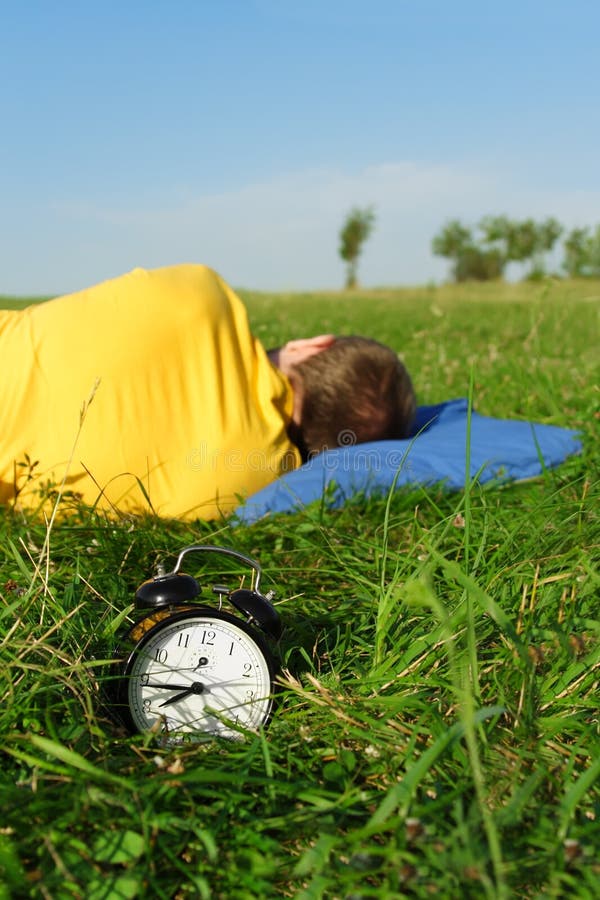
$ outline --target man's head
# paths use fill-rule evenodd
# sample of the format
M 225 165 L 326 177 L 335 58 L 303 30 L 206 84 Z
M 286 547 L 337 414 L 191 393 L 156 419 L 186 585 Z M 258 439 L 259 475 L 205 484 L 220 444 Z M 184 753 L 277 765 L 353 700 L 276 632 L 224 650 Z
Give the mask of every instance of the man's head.
M 280 367 L 289 377 L 295 392 L 294 419 L 297 433 L 293 435 L 305 457 L 327 448 L 382 439 L 397 439 L 406 437 L 413 422 L 416 405 L 414 390 L 408 372 L 393 350 L 371 339 L 354 336 L 336 338 L 330 334 L 301 341 L 292 341 L 279 350 Z

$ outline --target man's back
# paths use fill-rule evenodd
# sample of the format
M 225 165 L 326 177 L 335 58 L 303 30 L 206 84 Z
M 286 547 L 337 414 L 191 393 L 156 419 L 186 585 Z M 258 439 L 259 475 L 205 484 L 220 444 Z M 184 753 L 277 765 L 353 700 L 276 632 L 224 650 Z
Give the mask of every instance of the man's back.
M 28 457 L 37 476 L 18 498 L 29 506 L 39 504 L 39 487 L 47 481 L 81 495 L 85 502 L 137 512 L 151 508 L 165 516 L 210 518 L 237 505 L 237 494 L 251 494 L 300 461 L 285 432 L 293 404 L 289 382 L 270 364 L 260 343 L 251 335 L 243 303 L 213 271 L 203 266 L 187 265 L 149 271 L 139 269 L 95 287 L 20 311 L 0 314 L 0 502 L 8 502 L 22 484 L 28 468 L 17 465 Z

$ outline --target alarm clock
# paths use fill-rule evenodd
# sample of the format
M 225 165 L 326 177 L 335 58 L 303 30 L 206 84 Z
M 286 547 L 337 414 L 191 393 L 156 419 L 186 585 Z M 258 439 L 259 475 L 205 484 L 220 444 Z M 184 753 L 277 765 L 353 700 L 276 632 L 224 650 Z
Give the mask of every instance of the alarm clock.
M 172 571 L 167 573 L 163 570 L 140 586 L 135 595 L 135 609 L 142 615 L 127 632 L 115 680 L 115 702 L 122 721 L 132 733 L 153 733 L 169 743 L 199 740 L 205 737 L 240 738 L 246 730 L 254 731 L 268 724 L 272 713 L 277 665 L 273 645 L 281 633 L 280 618 L 272 602 L 274 592 L 260 593 L 261 567 L 257 561 L 229 548 L 204 545 L 191 545 L 182 550 Z M 250 587 L 231 590 L 223 585 L 212 585 L 212 591 L 219 600 L 212 606 L 200 600 L 201 587 L 197 579 L 181 571 L 183 560 L 191 553 L 227 555 L 247 565 L 253 571 Z M 227 602 L 234 612 L 223 609 Z

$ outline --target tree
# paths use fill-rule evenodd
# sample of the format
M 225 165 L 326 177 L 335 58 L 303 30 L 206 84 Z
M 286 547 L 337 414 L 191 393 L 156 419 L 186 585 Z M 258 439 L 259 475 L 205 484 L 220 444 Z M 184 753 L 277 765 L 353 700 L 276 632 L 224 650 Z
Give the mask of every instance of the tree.
M 535 224 L 531 219 L 519 224 L 522 230 L 521 234 L 517 233 L 517 243 L 520 237 L 521 260 L 531 260 L 531 267 L 526 277 L 531 279 L 542 277 L 546 273 L 545 255 L 551 251 L 563 231 L 562 227 L 554 217 Z
M 447 223 L 439 234 L 435 236 L 432 242 L 432 249 L 435 254 L 453 260 L 452 273 L 455 282 L 461 282 L 469 280 L 489 280 L 502 277 L 504 264 L 503 255 L 495 248 L 483 249 L 476 244 L 470 229 L 466 228 L 459 220 L 452 220 Z
M 486 250 L 474 245 L 466 248 L 456 262 L 453 271 L 455 282 L 474 281 L 488 281 L 502 278 L 505 262 L 501 254 L 495 249 Z
M 530 261 L 531 268 L 525 277 L 530 278 L 541 277 L 545 272 L 545 254 L 551 251 L 563 230 L 561 225 L 553 217 L 537 223 L 531 218 L 522 221 L 512 220 L 505 216 L 487 216 L 478 224 L 483 234 L 483 242 L 494 248 L 502 257 L 505 265 L 510 262 L 523 262 Z
M 432 245 L 433 254 L 456 260 L 464 253 L 466 249 L 474 245 L 471 230 L 466 228 L 458 219 L 448 221 L 441 232 L 433 238 Z
M 530 261 L 530 268 L 526 275 L 527 278 L 536 278 L 545 274 L 545 254 L 551 251 L 563 230 L 561 225 L 553 217 L 540 222 L 529 219 L 519 221 L 510 219 L 504 215 L 482 217 L 477 227 L 479 233 L 476 239 L 470 230 L 457 220 L 451 220 L 431 242 L 434 254 L 444 256 L 454 261 L 452 274 L 455 281 L 476 280 L 489 280 L 502 278 L 509 262 L 524 263 Z
M 590 232 L 590 228 L 576 228 L 567 234 L 564 243 L 565 258 L 562 265 L 570 277 L 600 277 L 600 226 L 597 226 L 595 232 Z
M 346 289 L 357 287 L 357 274 L 358 260 L 363 248 L 363 245 L 372 232 L 375 222 L 375 214 L 372 206 L 363 209 L 355 208 L 349 213 L 340 232 L 339 256 L 346 262 Z
M 515 228 L 515 223 L 510 220 L 504 215 L 498 215 L 494 216 L 487 216 L 480 220 L 478 227 L 482 233 L 483 237 L 483 242 L 493 248 L 506 260 L 512 259 L 511 252 L 513 248 Z
M 533 259 L 538 240 L 536 223 L 531 218 L 523 221 L 512 220 L 504 215 L 484 217 L 479 223 L 483 243 L 496 251 L 503 261 L 503 270 L 509 262 L 523 262 L 529 259 Z M 532 269 L 536 266 L 532 262 Z
M 589 239 L 589 228 L 575 228 L 567 234 L 564 243 L 564 247 L 565 257 L 563 263 L 563 267 L 569 277 L 585 277 L 587 266 L 587 243 Z
M 563 226 L 554 218 L 550 217 L 538 225 L 538 244 L 536 248 L 537 252 L 544 253 L 551 251 L 564 230 Z

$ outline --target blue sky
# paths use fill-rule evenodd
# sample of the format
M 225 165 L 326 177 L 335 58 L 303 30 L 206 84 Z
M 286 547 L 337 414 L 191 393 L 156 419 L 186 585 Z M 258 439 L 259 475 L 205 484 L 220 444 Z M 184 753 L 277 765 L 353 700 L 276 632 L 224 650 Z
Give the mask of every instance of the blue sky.
M 430 253 L 431 238 L 451 216 L 473 225 L 483 214 L 502 213 L 517 217 L 554 215 L 568 227 L 600 223 L 600 69 L 597 46 L 600 23 L 598 0 L 506 0 L 502 3 L 461 0 L 255 0 L 0 0 L 0 294 L 58 293 L 78 289 L 138 265 L 149 267 L 187 261 L 207 262 L 235 286 L 267 290 L 333 288 L 343 284 L 343 266 L 337 252 L 339 227 L 350 208 L 374 204 L 378 223 L 361 259 L 359 275 L 365 285 L 417 284 L 446 277 L 447 264 Z

